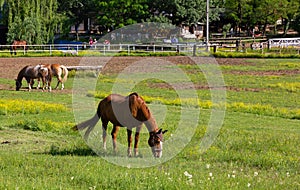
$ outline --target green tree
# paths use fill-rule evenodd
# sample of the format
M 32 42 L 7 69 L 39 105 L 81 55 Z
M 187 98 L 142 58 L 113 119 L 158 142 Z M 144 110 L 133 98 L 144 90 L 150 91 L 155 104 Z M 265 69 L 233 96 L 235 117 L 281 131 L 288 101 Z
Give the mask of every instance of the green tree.
M 78 41 L 79 39 L 78 32 L 78 28 L 81 23 L 85 22 L 87 23 L 88 18 L 96 18 L 97 15 L 99 11 L 97 7 L 96 6 L 98 2 L 97 0 L 67 0 L 69 1 L 63 0 L 58 0 L 59 4 L 59 8 L 58 10 L 61 14 L 66 16 L 68 18 L 64 20 L 63 26 L 64 30 L 63 33 L 69 33 L 70 29 L 70 28 L 73 24 L 75 27 L 76 34 L 77 38 Z
M 184 24 L 190 26 L 197 25 L 199 22 L 202 23 L 206 22 L 206 0 L 170 0 L 162 1 L 158 0 L 154 0 L 150 2 L 150 9 L 152 17 L 152 20 L 156 21 L 156 20 L 165 22 L 169 22 L 175 25 L 179 26 Z M 219 0 L 210 0 L 210 22 L 216 21 L 220 19 L 220 15 L 224 12 L 224 5 L 223 1 Z
M 297 17 L 297 16 L 299 13 L 299 8 L 300 4 L 299 0 L 288 0 L 285 2 L 280 2 L 281 4 L 281 19 L 282 17 L 285 21 L 284 23 L 283 21 L 284 27 L 284 35 L 286 35 L 288 30 L 289 30 L 291 25 L 292 25 L 292 21 L 296 21 Z
M 58 26 L 62 19 L 61 15 L 57 13 L 58 4 L 56 0 L 1 0 L 2 5 L 6 4 L 5 8 L 6 9 L 6 21 L 8 28 L 7 40 L 10 44 L 14 39 L 21 40 L 26 40 L 30 44 L 42 44 L 53 41 L 55 32 L 58 30 Z
M 97 4 L 100 14 L 98 17 L 98 21 L 100 25 L 106 26 L 106 28 L 111 29 L 115 29 L 120 28 L 124 26 L 142 22 L 145 19 L 150 17 L 149 13 L 149 9 L 148 0 L 105 0 L 103 1 L 99 1 Z
M 253 23 L 251 22 L 257 22 L 252 20 L 254 19 L 252 14 L 253 12 L 253 8 L 254 8 L 251 0 L 237 0 L 239 1 L 233 0 L 226 0 L 225 7 L 225 16 L 226 20 L 228 20 L 234 29 L 234 30 L 236 33 L 240 33 L 242 27 L 250 28 L 253 27 Z

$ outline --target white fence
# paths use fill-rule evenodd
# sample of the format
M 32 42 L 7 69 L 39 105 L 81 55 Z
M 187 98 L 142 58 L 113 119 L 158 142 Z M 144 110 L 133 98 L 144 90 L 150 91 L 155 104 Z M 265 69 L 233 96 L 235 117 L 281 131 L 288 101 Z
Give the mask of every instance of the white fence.
M 291 46 L 294 47 L 299 47 L 300 45 L 300 38 L 272 38 L 274 39 L 269 39 L 268 42 L 269 44 L 269 48 L 276 47 L 280 48 L 291 47 Z
M 16 52 L 25 54 L 28 52 L 38 52 L 49 53 L 51 56 L 55 50 L 55 52 L 60 52 L 63 54 L 70 54 L 77 55 L 81 52 L 84 51 L 99 52 L 105 55 L 109 53 L 115 53 L 124 52 L 128 53 L 129 56 L 131 52 L 141 51 L 154 52 L 181 52 L 189 54 L 195 54 L 197 50 L 203 49 L 207 47 L 203 44 L 190 43 L 180 44 L 159 44 L 161 45 L 153 44 L 108 44 L 110 45 L 102 44 L 97 44 L 97 43 L 91 46 L 87 44 L 58 44 L 36 45 L 18 46 Z M 0 53 L 14 53 L 11 49 L 13 47 L 10 45 L 0 45 Z

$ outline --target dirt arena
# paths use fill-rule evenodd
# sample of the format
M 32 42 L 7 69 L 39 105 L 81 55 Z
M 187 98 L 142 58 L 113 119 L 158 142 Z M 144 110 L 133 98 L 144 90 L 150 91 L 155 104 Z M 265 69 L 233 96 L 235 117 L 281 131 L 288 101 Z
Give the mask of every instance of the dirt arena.
M 131 64 L 142 59 L 145 59 L 145 57 L 100 57 L 102 58 L 96 57 L 29 57 L 20 57 L 16 58 L 0 58 L 0 78 L 16 79 L 18 73 L 24 66 L 28 65 L 47 64 L 51 64 L 56 63 L 68 66 L 75 66 L 80 64 L 99 65 L 105 66 L 102 72 L 105 73 L 117 73 L 121 71 L 126 67 Z M 178 64 L 192 64 L 192 61 L 187 57 L 181 56 L 176 57 L 160 57 L 160 59 L 164 59 L 173 63 Z M 216 59 L 218 63 L 222 65 L 225 64 L 249 64 L 242 59 Z

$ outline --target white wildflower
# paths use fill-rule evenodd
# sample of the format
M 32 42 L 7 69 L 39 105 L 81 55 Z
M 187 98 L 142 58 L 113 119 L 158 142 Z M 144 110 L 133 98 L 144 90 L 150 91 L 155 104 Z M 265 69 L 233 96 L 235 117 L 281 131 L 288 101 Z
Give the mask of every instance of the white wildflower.
M 254 176 L 258 176 L 258 172 L 254 172 Z
M 186 176 L 190 179 L 193 177 L 191 173 L 190 175 L 186 170 L 184 173 L 185 177 Z
M 206 164 L 206 168 L 209 169 L 210 168 L 210 164 Z
M 210 172 L 209 175 L 211 178 L 213 176 L 212 172 Z
M 249 182 L 247 185 L 248 189 L 251 185 Z

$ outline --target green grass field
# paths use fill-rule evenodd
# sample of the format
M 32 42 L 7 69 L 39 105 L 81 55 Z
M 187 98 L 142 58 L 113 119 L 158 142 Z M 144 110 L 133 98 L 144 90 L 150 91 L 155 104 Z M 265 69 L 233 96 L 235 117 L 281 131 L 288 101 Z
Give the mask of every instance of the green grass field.
M 298 59 L 252 59 L 246 61 L 250 64 L 233 65 L 229 64 L 221 66 L 226 86 L 226 105 L 217 105 L 211 101 L 211 91 L 206 88 L 200 88 L 196 90 L 199 100 L 196 104 L 192 99 L 185 99 L 181 103 L 175 89 L 165 88 L 163 80 L 151 79 L 141 82 L 133 90 L 137 92 L 144 97 L 150 108 L 155 110 L 155 106 L 162 105 L 166 107 L 166 118 L 159 126 L 167 130 L 165 146 L 166 153 L 162 157 L 172 154 L 172 150 L 168 149 L 168 142 L 176 132 L 180 120 L 181 108 L 191 110 L 200 109 L 200 116 L 193 135 L 186 147 L 169 160 L 151 167 L 141 168 L 135 168 L 129 164 L 124 167 L 106 160 L 119 160 L 130 163 L 147 161 L 149 151 L 147 145 L 148 134 L 145 130 L 141 135 L 140 146 L 141 157 L 135 158 L 127 158 L 125 153 L 121 148 L 117 155 L 113 155 L 111 142 L 109 140 L 106 154 L 101 148 L 101 142 L 97 141 L 101 136 L 101 126 L 100 121 L 87 144 L 80 134 L 71 130 L 78 118 L 74 118 L 72 93 L 51 93 L 34 90 L 32 92 L 22 91 L 0 90 L 0 189 L 182 189 L 300 189 L 300 108 L 299 104 L 300 86 L 300 77 L 299 72 L 300 64 Z M 117 83 L 124 86 L 135 82 L 131 80 L 116 79 L 117 75 L 100 75 L 96 84 L 96 91 L 83 91 L 84 98 L 93 102 L 95 97 L 97 102 L 112 91 L 113 86 Z M 200 144 L 207 130 L 213 110 L 223 106 L 227 108 L 223 125 L 212 145 L 205 151 L 201 153 Z M 197 87 L 207 85 L 204 75 L 200 72 L 195 72 L 195 66 L 183 64 L 179 66 Z M 126 129 L 119 129 L 118 142 L 126 147 Z M 0 77 L 0 84 L 14 86 L 14 82 Z M 72 89 L 75 78 L 71 77 L 66 84 L 66 90 Z M 80 74 L 84 81 L 94 76 L 86 74 Z M 81 119 L 91 117 L 94 113 L 86 112 Z M 161 112 L 154 112 L 155 118 L 161 118 Z M 190 90 L 182 89 L 182 93 L 190 93 Z M 98 155 L 90 147 L 96 147 Z M 194 121 L 186 122 L 192 125 Z

